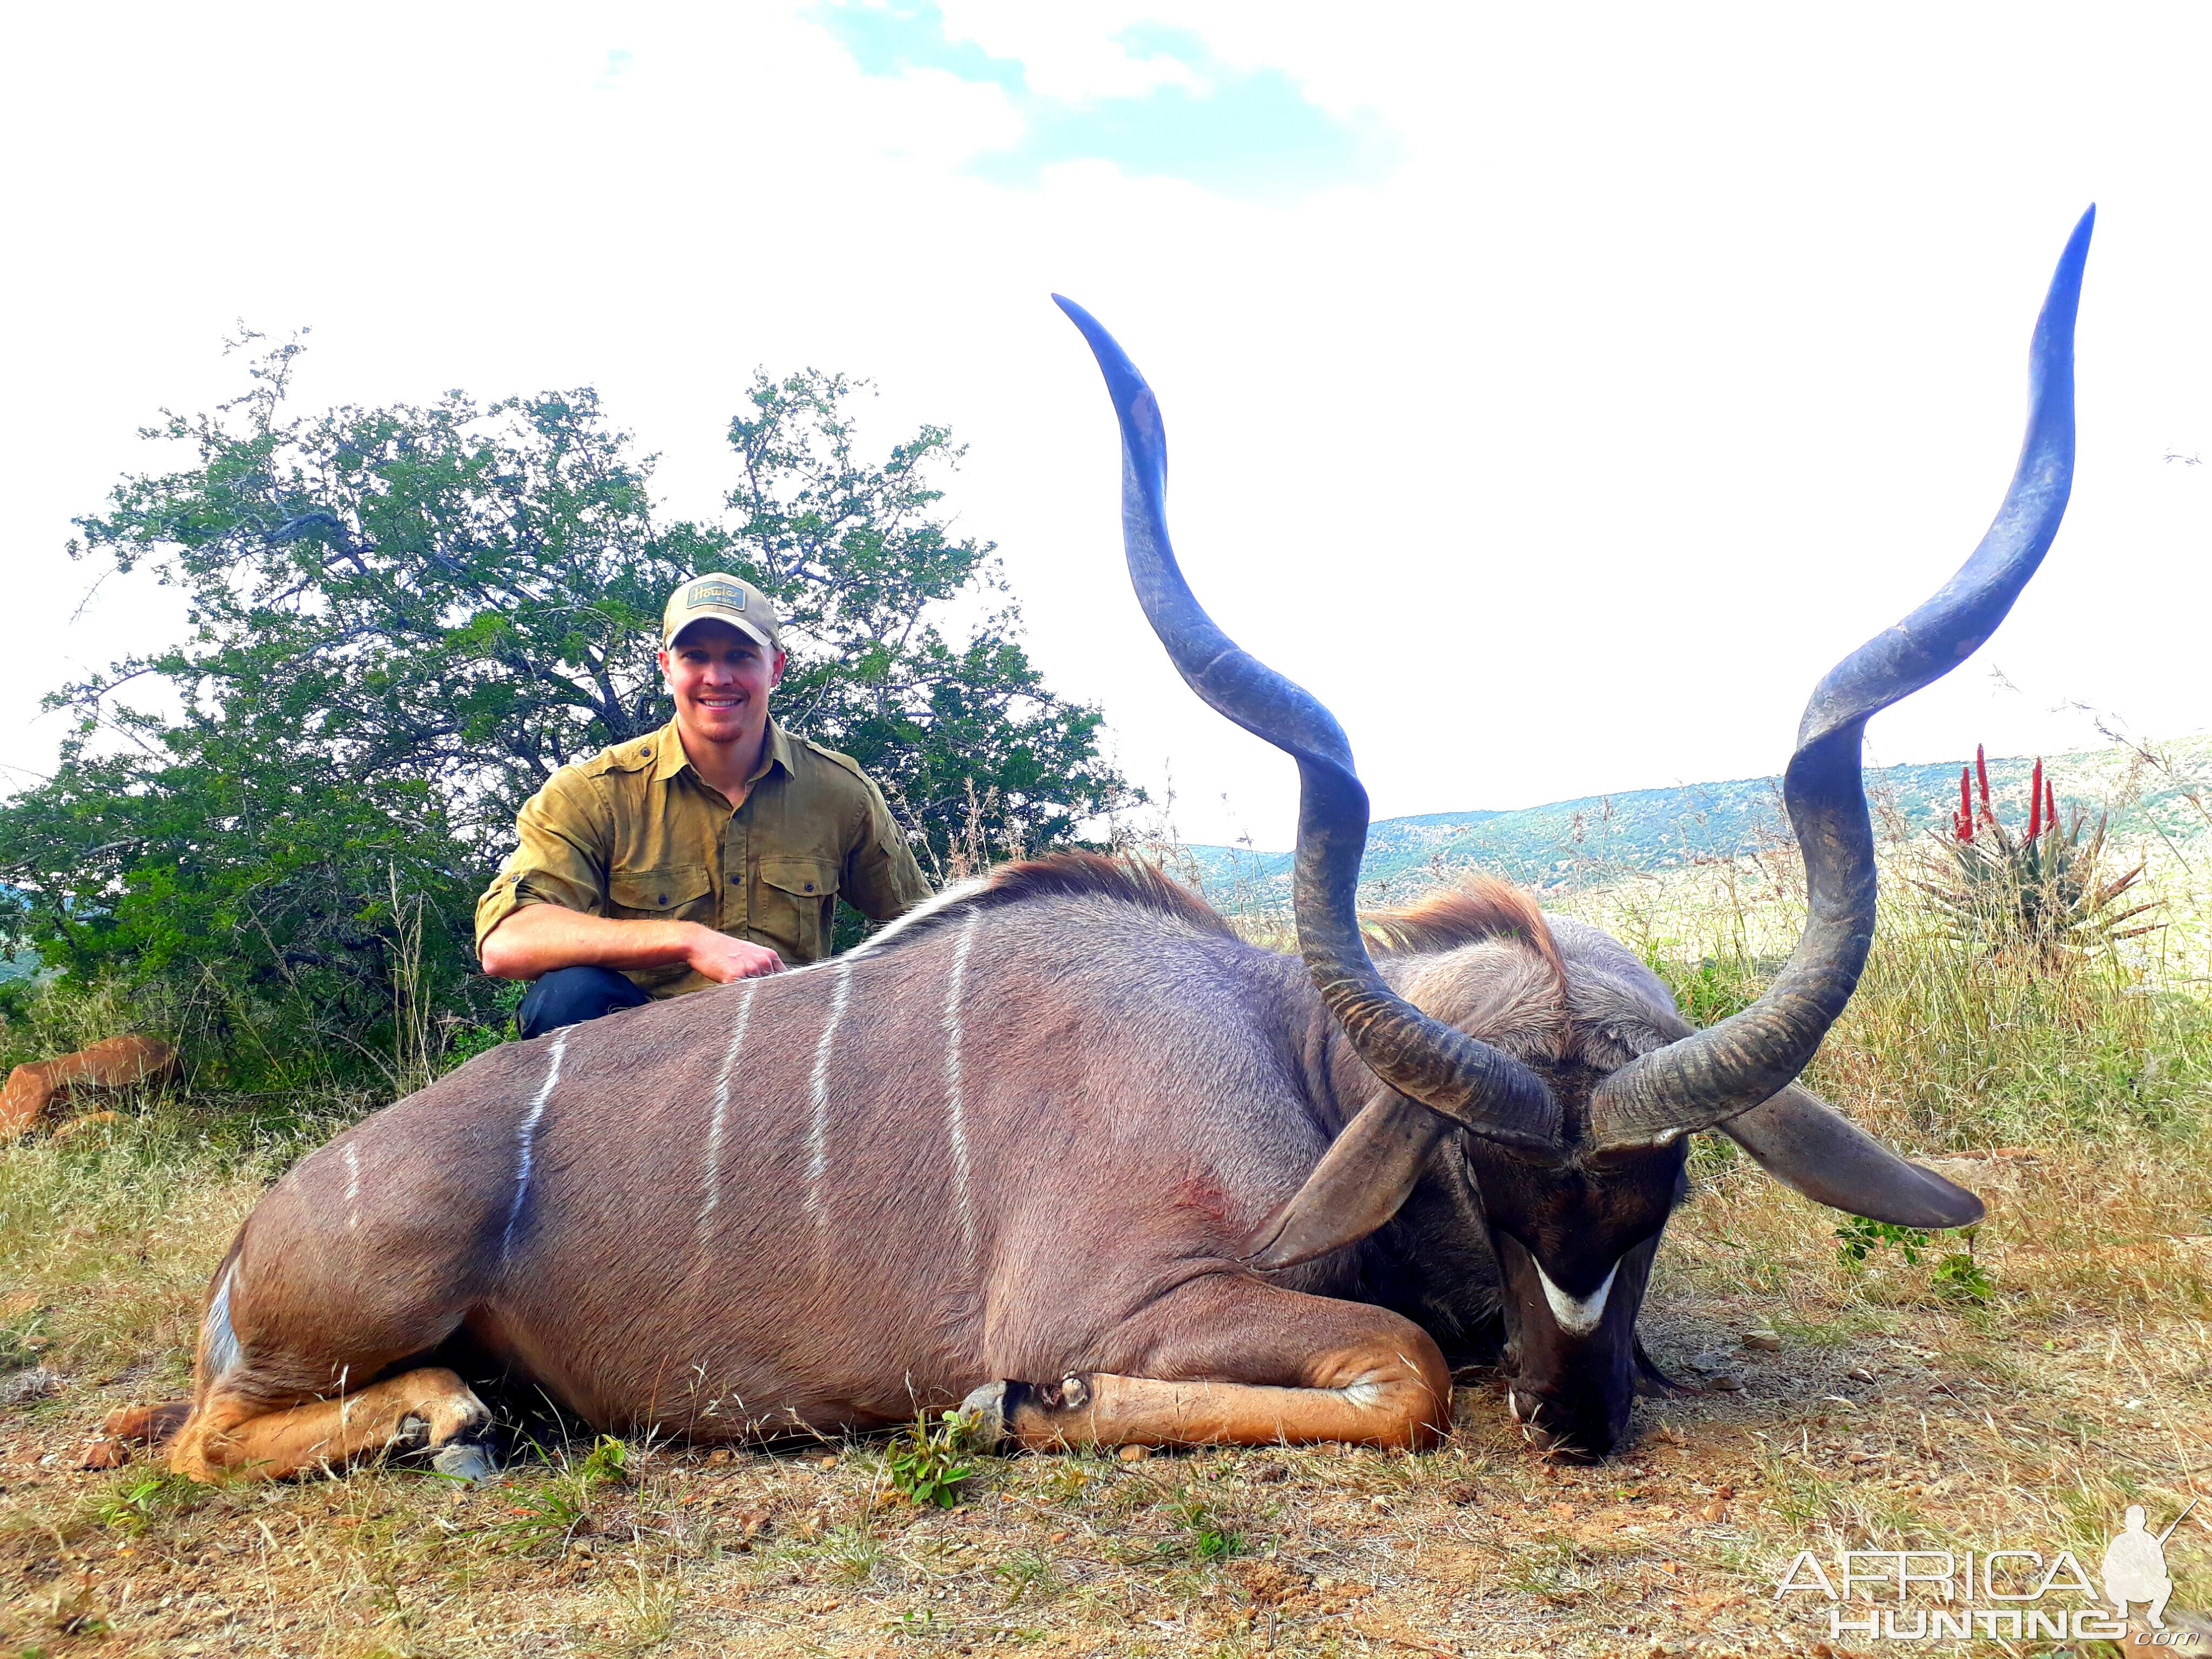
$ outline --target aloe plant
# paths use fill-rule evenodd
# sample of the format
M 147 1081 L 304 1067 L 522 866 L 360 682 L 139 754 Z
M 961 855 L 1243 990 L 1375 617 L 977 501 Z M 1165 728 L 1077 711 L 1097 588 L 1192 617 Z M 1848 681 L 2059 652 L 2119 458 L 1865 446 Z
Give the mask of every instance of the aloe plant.
M 2091 821 L 2078 806 L 2063 826 L 2054 786 L 2045 776 L 2040 757 L 2033 763 L 2027 824 L 2017 836 L 2002 823 L 1992 803 L 1984 750 L 1978 745 L 1974 764 L 1961 769 L 1960 805 L 1927 878 L 1916 881 L 1955 935 L 2000 950 L 2029 948 L 2048 955 L 2087 948 L 2153 931 L 2157 922 L 2128 924 L 2155 909 L 2154 902 L 2120 903 L 2145 874 L 2142 864 L 2118 874 L 2106 874 L 2107 817 Z

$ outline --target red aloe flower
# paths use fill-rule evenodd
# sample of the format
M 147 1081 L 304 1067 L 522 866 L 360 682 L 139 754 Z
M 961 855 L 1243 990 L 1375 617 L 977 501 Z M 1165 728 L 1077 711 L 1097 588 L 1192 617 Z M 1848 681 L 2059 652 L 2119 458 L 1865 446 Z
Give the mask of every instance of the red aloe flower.
M 1982 811 L 1985 816 L 1992 813 L 1990 787 L 1983 746 L 1978 744 L 1975 767 L 1978 785 Z
M 2055 788 L 2047 779 L 2045 785 L 2046 810 L 2046 824 L 2055 831 L 2058 821 L 2055 799 Z
M 1962 764 L 1960 781 L 1960 804 L 1954 822 L 1954 839 L 1961 842 L 1971 842 L 1973 837 L 1972 806 L 1970 786 L 1970 769 Z
M 2039 757 L 2035 760 L 2031 784 L 2031 806 L 2027 838 L 2032 842 L 2039 837 L 2042 829 L 2045 790 L 2042 760 Z

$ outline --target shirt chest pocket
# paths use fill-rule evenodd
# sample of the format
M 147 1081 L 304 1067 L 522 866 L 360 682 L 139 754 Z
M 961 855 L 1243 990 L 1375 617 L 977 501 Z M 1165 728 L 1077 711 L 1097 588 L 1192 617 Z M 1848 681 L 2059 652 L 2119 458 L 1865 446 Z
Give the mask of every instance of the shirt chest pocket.
M 712 884 L 708 870 L 701 864 L 683 864 L 647 870 L 617 872 L 610 878 L 608 915 L 617 919 L 684 920 L 714 924 Z
M 777 941 L 781 951 L 788 940 L 787 958 L 807 963 L 827 956 L 831 940 L 833 902 L 838 886 L 838 865 L 833 861 L 811 857 L 780 855 L 762 857 L 755 896 L 754 929 Z

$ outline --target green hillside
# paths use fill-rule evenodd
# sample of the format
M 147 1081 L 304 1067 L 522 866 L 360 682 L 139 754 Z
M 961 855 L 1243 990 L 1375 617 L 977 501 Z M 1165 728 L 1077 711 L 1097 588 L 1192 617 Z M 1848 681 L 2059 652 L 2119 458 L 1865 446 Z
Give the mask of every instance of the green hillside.
M 1596 795 L 1515 811 L 1446 812 L 1384 820 L 1372 826 L 1363 871 L 1363 901 L 1399 902 L 1474 870 L 1494 873 L 1540 890 L 1614 874 L 1656 871 L 1704 859 L 1739 857 L 1788 836 L 1776 776 Z M 2193 792 L 2212 810 L 2212 733 L 2162 744 L 2158 752 L 2170 769 L 2148 767 L 2127 750 L 2116 747 L 2049 757 L 2047 767 L 2064 812 L 2111 813 L 2113 833 L 2123 842 L 2187 844 L 2212 833 L 2212 824 L 2190 798 Z M 1880 827 L 1915 834 L 1942 829 L 1957 804 L 1960 761 L 1869 769 L 1866 781 Z M 1200 845 L 1189 849 L 1206 890 L 1218 902 L 1237 911 L 1287 902 L 1291 854 Z M 2006 823 L 2024 823 L 2033 758 L 2015 757 L 1988 761 L 1992 794 Z

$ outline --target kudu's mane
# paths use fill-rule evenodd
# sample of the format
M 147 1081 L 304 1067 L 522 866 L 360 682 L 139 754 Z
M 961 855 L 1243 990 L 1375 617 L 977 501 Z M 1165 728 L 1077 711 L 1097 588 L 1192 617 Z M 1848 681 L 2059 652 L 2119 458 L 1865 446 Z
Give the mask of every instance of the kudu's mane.
M 1560 949 L 1534 897 L 1505 881 L 1478 875 L 1459 888 L 1431 894 L 1407 908 L 1365 914 L 1360 920 L 1371 951 L 1386 957 L 1443 953 L 1491 939 L 1510 938 L 1532 950 L 1547 966 L 1556 985 L 1564 992 L 1567 973 Z
M 973 914 L 1054 898 L 1103 899 L 1169 917 L 1204 931 L 1232 935 L 1231 927 L 1211 905 L 1157 868 L 1139 860 L 1068 850 L 999 866 L 980 878 L 947 889 L 931 905 L 890 927 L 860 948 L 872 952 L 903 948 Z

